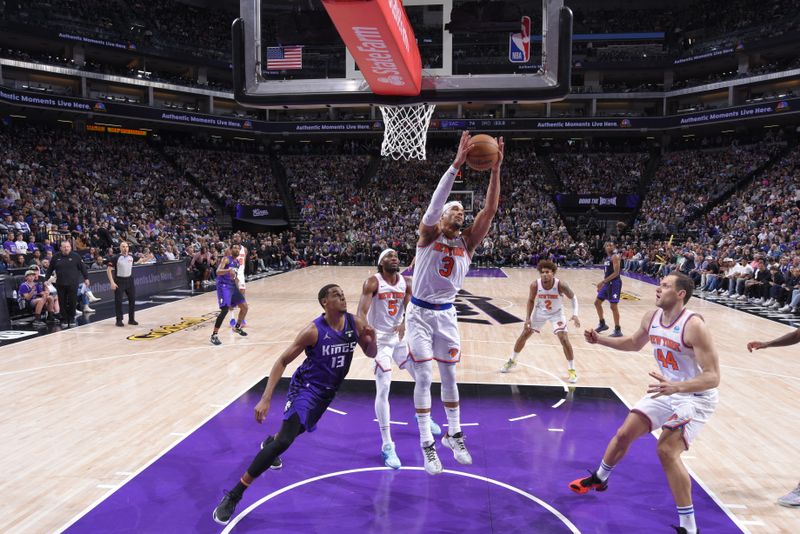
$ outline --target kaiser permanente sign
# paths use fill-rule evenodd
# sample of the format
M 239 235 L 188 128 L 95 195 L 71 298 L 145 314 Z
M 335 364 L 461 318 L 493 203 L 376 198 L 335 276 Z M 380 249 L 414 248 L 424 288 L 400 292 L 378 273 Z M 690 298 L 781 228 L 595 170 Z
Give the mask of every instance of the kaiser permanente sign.
M 0 88 L 0 102 L 16 106 L 42 108 L 100 116 L 113 116 L 175 124 L 189 124 L 217 129 L 225 129 L 243 132 L 312 134 L 337 132 L 358 133 L 374 133 L 383 131 L 383 121 L 344 121 L 278 122 L 236 119 L 197 113 L 169 111 L 145 106 L 61 96 L 53 96 Z M 614 119 L 609 118 L 552 119 L 541 118 L 475 120 L 459 119 L 432 119 L 430 130 L 443 131 L 464 129 L 498 131 L 559 131 L 582 130 L 609 131 L 640 130 L 665 130 L 710 124 L 800 113 L 800 97 L 769 102 L 696 113 L 658 117 Z

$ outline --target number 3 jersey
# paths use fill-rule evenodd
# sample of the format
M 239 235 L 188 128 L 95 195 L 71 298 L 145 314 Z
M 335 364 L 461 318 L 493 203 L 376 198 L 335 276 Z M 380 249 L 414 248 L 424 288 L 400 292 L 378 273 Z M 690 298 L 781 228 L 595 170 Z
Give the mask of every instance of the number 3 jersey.
M 291 385 L 309 388 L 321 395 L 325 392 L 334 393 L 344 379 L 349 370 L 355 348 L 358 342 L 358 336 L 355 320 L 352 314 L 346 313 L 343 331 L 338 331 L 329 326 L 323 314 L 314 321 L 318 334 L 316 345 L 306 347 L 306 358 L 292 376 Z
M 412 289 L 413 296 L 418 299 L 433 304 L 446 304 L 454 302 L 457 294 L 462 287 L 471 262 L 464 238 L 460 236 L 451 240 L 440 234 L 434 242 L 424 247 L 417 246 Z
M 684 308 L 676 319 L 671 323 L 666 325 L 662 322 L 663 318 L 663 310 L 659 308 L 654 314 L 650 322 L 648 335 L 654 351 L 654 356 L 662 374 L 670 381 L 680 382 L 689 380 L 700 374 L 702 370 L 698 364 L 693 348 L 685 343 L 684 336 L 687 323 L 691 317 L 696 315 L 702 319 L 699 315 Z
M 378 289 L 373 295 L 372 302 L 367 317 L 368 323 L 374 327 L 379 334 L 393 334 L 395 328 L 402 324 L 404 316 L 404 307 L 403 302 L 405 298 L 407 288 L 406 279 L 399 273 L 396 285 L 391 285 L 379 272 L 374 275 L 378 282 Z

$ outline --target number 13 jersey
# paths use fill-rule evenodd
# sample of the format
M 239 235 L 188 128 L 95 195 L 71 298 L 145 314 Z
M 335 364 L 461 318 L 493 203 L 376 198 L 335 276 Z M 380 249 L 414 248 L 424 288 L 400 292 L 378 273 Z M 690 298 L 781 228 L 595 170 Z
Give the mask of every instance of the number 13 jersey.
M 463 286 L 464 279 L 469 270 L 471 259 L 468 253 L 465 240 L 460 236 L 451 240 L 440 234 L 432 243 L 424 247 L 417 246 L 412 287 L 412 293 L 414 297 L 423 301 L 434 304 L 445 304 L 454 302 L 457 294 Z

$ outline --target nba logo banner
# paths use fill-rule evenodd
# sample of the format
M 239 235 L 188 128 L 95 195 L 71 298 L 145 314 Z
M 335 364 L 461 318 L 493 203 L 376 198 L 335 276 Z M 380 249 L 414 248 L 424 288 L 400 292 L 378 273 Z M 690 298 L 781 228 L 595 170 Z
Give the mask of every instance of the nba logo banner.
M 509 33 L 509 61 L 512 63 L 527 63 L 530 58 L 530 42 L 531 20 L 529 16 L 523 16 L 521 22 L 521 33 Z

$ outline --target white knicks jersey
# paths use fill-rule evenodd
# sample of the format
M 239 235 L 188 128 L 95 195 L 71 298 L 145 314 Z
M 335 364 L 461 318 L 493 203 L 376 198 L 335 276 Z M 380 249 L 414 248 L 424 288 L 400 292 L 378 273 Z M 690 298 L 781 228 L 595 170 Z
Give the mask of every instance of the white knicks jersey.
M 386 334 L 394 332 L 392 331 L 403 322 L 404 312 L 404 300 L 407 288 L 406 280 L 402 275 L 398 274 L 398 282 L 394 285 L 390 285 L 379 272 L 374 275 L 379 284 L 376 292 L 373 296 L 367 317 L 368 323 L 374 327 L 377 332 Z
M 535 301 L 534 313 L 559 313 L 563 308 L 562 299 L 559 293 L 559 279 L 555 277 L 553 285 L 550 289 L 544 289 L 541 279 L 537 280 L 537 293 Z
M 662 323 L 663 310 L 659 309 L 655 312 L 650 322 L 648 335 L 653 348 L 653 353 L 661 372 L 668 380 L 677 382 L 690 380 L 700 374 L 702 370 L 698 364 L 692 347 L 685 344 L 684 337 L 686 324 L 690 318 L 696 315 L 702 319 L 699 315 L 684 308 L 676 319 L 670 324 L 666 325 Z
M 454 302 L 457 294 L 462 287 L 471 262 L 464 238 L 460 236 L 451 240 L 440 234 L 435 241 L 425 247 L 417 246 L 412 287 L 412 293 L 415 298 L 434 304 L 445 304 Z
M 242 244 L 240 247 L 240 252 L 238 256 L 239 267 L 237 273 L 239 281 L 244 281 L 245 277 L 245 265 L 247 258 L 247 249 Z

